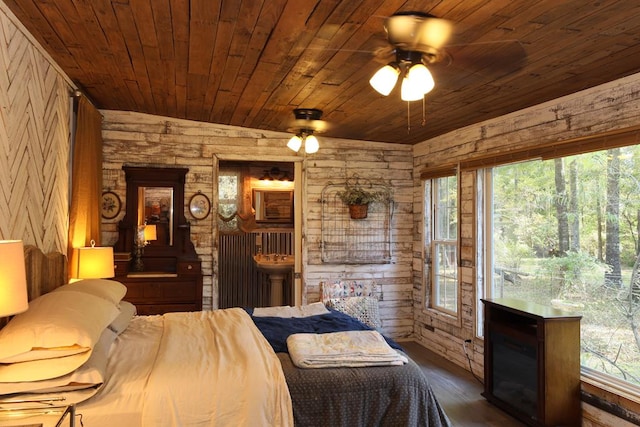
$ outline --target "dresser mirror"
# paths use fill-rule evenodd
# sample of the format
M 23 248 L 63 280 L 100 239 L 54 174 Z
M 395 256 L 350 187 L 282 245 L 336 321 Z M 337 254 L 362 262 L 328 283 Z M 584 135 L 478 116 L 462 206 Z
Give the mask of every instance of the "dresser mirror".
M 140 186 L 138 190 L 138 225 L 154 225 L 156 232 L 155 239 L 149 241 L 149 244 L 155 246 L 160 245 L 169 246 L 173 245 L 173 187 L 144 187 Z
M 198 259 L 190 237 L 190 226 L 186 219 L 184 209 L 185 200 L 184 191 L 185 177 L 189 169 L 183 168 L 166 168 L 123 166 L 127 185 L 126 198 L 126 213 L 119 225 L 119 238 L 115 248 L 116 252 L 129 252 L 134 258 L 136 254 L 136 239 L 139 227 L 146 224 L 155 226 L 155 237 L 147 241 L 142 252 L 143 271 L 168 272 L 176 272 L 178 261 L 183 260 Z

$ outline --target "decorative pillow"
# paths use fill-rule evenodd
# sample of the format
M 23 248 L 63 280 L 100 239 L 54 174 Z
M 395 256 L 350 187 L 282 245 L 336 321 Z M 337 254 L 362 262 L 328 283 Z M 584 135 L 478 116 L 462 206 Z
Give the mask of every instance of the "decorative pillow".
M 126 329 L 130 322 L 132 318 L 136 315 L 137 311 L 135 305 L 127 301 L 121 301 L 119 307 L 120 313 L 107 328 L 118 335 Z
M 321 283 L 321 288 L 322 301 L 326 301 L 330 299 L 360 296 L 373 296 L 378 297 L 378 292 L 376 283 L 372 281 L 370 282 L 344 281 L 341 281 L 328 284 L 324 282 Z
M 326 306 L 351 316 L 368 326 L 374 329 L 381 329 L 378 300 L 376 297 L 368 296 L 355 296 L 357 297 L 336 298 L 330 299 L 326 302 Z
M 59 361 L 61 365 L 69 363 L 64 369 L 79 362 L 71 371 L 87 360 L 91 349 L 98 340 L 104 329 L 121 313 L 111 302 L 87 293 L 72 291 L 47 293 L 30 302 L 28 310 L 13 317 L 7 326 L 0 331 L 0 364 L 0 382 L 17 380 L 6 377 L 14 371 L 22 371 L 26 363 L 50 359 Z M 60 373 L 60 369 L 56 368 L 51 373 L 41 372 L 33 375 L 40 379 L 52 378 L 69 372 Z M 29 381 L 35 379 L 30 377 Z
M 118 305 L 127 292 L 126 286 L 119 282 L 105 279 L 85 279 L 58 287 L 54 292 L 63 291 L 73 291 L 87 293 L 111 302 L 115 305 Z

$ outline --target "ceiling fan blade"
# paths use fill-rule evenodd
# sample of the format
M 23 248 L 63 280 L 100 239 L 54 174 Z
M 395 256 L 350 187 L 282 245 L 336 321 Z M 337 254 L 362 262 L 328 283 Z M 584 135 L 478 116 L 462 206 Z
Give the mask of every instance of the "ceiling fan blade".
M 427 46 L 433 50 L 442 48 L 449 40 L 453 32 L 454 26 L 452 22 L 444 19 L 437 18 L 427 14 L 415 12 L 404 12 L 390 16 L 385 22 L 384 28 L 387 33 L 388 40 L 392 45 L 405 50 L 419 50 L 418 46 Z
M 482 42 L 468 44 L 447 46 L 445 50 L 450 58 L 450 64 L 456 68 L 495 77 L 503 76 L 514 72 L 522 68 L 526 63 L 527 56 L 523 45 L 517 40 L 508 40 L 504 41 Z
M 305 130 L 311 130 L 315 133 L 323 133 L 327 131 L 330 127 L 329 123 L 323 120 L 295 119 L 289 123 L 288 131 L 294 133 L 304 129 Z
M 527 55 L 525 50 L 519 41 L 515 40 L 479 43 L 450 46 L 445 49 L 447 59 L 438 63 L 429 66 L 434 76 L 436 90 L 454 91 L 463 86 L 474 84 L 486 84 L 492 81 L 518 71 L 526 64 Z

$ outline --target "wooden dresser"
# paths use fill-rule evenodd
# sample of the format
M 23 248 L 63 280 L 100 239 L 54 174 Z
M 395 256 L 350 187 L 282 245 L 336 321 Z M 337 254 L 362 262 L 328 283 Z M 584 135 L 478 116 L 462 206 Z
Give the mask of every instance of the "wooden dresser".
M 178 311 L 198 311 L 202 309 L 202 295 L 203 281 L 201 263 L 191 240 L 190 225 L 185 216 L 185 206 L 184 183 L 188 168 L 163 168 L 123 166 L 127 183 L 126 214 L 118 225 L 119 238 L 115 246 L 116 279 L 128 287 L 124 299 L 136 305 L 138 314 L 147 315 Z M 139 241 L 141 228 L 153 224 L 156 228 L 157 236 L 141 245 Z
M 167 312 L 186 311 L 198 311 L 202 309 L 202 278 L 200 261 L 182 261 L 178 263 L 176 273 L 146 271 L 142 272 L 128 272 L 115 278 L 127 287 L 127 292 L 124 299 L 134 304 L 137 309 L 137 313 L 141 315 L 162 314 Z M 124 266 L 115 270 L 125 271 Z
M 484 351 L 484 398 L 529 425 L 534 426 L 581 426 L 580 379 L 580 316 L 568 314 L 553 308 L 515 299 L 500 298 L 484 301 L 485 342 Z

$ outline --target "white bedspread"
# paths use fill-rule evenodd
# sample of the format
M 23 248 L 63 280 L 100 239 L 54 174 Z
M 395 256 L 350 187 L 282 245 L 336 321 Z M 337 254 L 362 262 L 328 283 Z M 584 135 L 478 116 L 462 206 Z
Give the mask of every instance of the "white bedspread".
M 79 406 L 77 412 L 82 413 L 85 425 L 91 427 L 113 426 L 130 427 L 199 426 L 293 426 L 293 417 L 290 397 L 280 362 L 270 346 L 243 309 L 235 308 L 208 312 L 170 313 L 161 316 L 143 316 L 135 318 L 129 327 L 118 339 L 110 356 L 106 382 L 98 394 Z
M 293 363 L 300 368 L 325 368 L 348 367 L 380 366 L 401 365 L 408 362 L 407 358 L 390 347 L 378 331 L 349 331 L 319 334 L 303 333 L 290 335 L 287 339 L 287 346 Z

